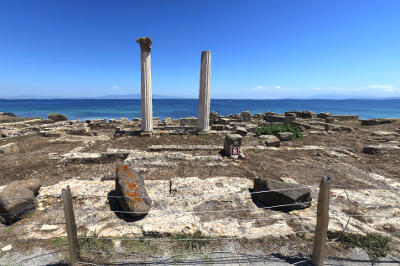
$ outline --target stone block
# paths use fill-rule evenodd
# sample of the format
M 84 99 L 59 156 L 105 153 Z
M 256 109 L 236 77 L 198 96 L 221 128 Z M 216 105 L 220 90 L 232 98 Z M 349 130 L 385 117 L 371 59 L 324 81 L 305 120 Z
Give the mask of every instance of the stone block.
M 281 115 L 277 115 L 273 114 L 275 115 L 266 114 L 265 120 L 268 122 L 277 122 L 284 123 L 285 121 L 285 116 Z
M 0 193 L 0 221 L 7 225 L 11 224 L 23 218 L 27 215 L 35 210 L 35 196 L 37 195 L 41 185 L 39 179 L 35 178 L 23 181 L 19 181 L 13 182 L 6 186 Z
M 273 147 L 279 147 L 280 145 L 280 141 L 276 136 L 272 135 L 262 135 L 258 137 L 260 138 L 266 146 Z
M 294 133 L 290 132 L 279 132 L 278 131 L 277 136 L 281 141 L 291 141 L 294 137 Z
M 250 111 L 243 111 L 245 112 L 241 112 L 240 115 L 241 120 L 245 122 L 250 122 L 252 118 Z
M 179 120 L 180 122 L 180 126 L 184 127 L 185 126 L 194 126 L 198 127 L 197 126 L 198 119 L 194 117 L 190 117 L 186 118 L 183 118 Z
M 213 111 L 210 112 L 210 118 L 209 116 L 210 121 L 210 125 L 213 124 L 217 123 L 218 121 L 218 113 Z
M 303 188 L 303 186 L 299 184 L 289 183 L 282 182 L 267 178 L 256 178 L 254 182 L 253 192 L 258 192 L 267 191 L 263 193 L 256 193 L 252 196 L 260 203 L 266 207 L 270 207 L 275 210 L 289 211 L 294 210 L 307 208 L 311 206 L 311 190 L 308 188 Z
M 382 149 L 376 146 L 367 146 L 363 148 L 363 153 L 370 154 L 370 155 L 374 155 L 382 153 Z
M 248 132 L 255 133 L 258 127 L 256 124 L 247 124 L 245 127 Z
M 297 116 L 295 113 L 291 113 L 287 112 L 285 114 L 285 122 L 286 124 L 290 124 L 294 122 L 296 120 Z
M 236 126 L 235 134 L 238 134 L 242 136 L 246 136 L 248 132 L 247 131 L 244 127 L 239 127 L 241 126 L 237 127 Z
M 125 216 L 138 217 L 142 217 L 146 215 L 150 209 L 152 202 L 147 192 L 144 181 L 140 174 L 131 168 L 126 165 L 117 165 L 116 170 L 116 179 L 115 188 L 121 210 L 128 213 L 124 213 Z
M 232 156 L 231 152 L 231 148 L 232 146 L 236 146 L 239 147 L 239 152 L 242 145 L 242 136 L 237 134 L 228 134 L 225 136 L 224 147 L 223 151 L 226 156 L 230 157 Z

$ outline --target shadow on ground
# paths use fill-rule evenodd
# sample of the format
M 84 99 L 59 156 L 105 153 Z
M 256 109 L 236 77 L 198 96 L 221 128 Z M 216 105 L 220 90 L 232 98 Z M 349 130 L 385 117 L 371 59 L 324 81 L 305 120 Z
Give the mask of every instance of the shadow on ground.
M 127 222 L 135 222 L 143 219 L 147 214 L 144 214 L 140 216 L 134 217 L 131 216 L 127 214 L 120 212 L 122 211 L 126 211 L 121 206 L 117 198 L 120 196 L 116 193 L 116 190 L 113 190 L 108 193 L 107 198 L 110 205 L 110 209 L 114 212 L 117 217 Z

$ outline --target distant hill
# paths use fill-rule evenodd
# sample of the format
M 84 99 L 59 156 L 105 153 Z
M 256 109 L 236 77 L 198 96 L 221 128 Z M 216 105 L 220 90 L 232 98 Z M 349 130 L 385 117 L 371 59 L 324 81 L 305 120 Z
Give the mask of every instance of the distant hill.
M 2 97 L 0 95 L 0 99 L 18 100 L 29 99 L 141 99 L 141 95 L 139 94 L 129 94 L 125 95 L 109 95 L 93 97 L 72 97 L 50 96 L 28 95 L 20 95 L 16 96 Z M 162 95 L 153 94 L 153 99 L 184 99 L 183 97 L 179 97 Z
M 141 94 L 129 94 L 127 95 L 108 95 L 97 97 L 92 97 L 89 99 L 141 99 Z M 152 95 L 153 99 L 178 99 L 182 97 L 179 97 L 169 96 L 161 95 L 154 94 Z

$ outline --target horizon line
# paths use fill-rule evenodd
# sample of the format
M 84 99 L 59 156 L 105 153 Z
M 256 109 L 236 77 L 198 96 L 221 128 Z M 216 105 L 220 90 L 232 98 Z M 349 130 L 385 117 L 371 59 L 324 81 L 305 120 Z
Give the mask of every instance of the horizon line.
M 262 99 L 244 98 L 212 98 L 209 100 L 251 100 L 255 101 L 270 100 L 396 100 L 400 99 L 400 95 L 399 97 L 378 97 L 356 98 L 299 98 L 266 98 Z M 142 100 L 139 98 L 127 98 L 123 99 L 117 98 L 110 98 L 88 97 L 63 97 L 57 98 L 59 97 L 39 98 L 16 98 L 10 97 L 4 98 L 0 97 L 0 100 Z M 176 97 L 171 96 L 171 98 L 166 98 L 152 99 L 155 100 L 198 100 L 198 98 L 182 98 Z

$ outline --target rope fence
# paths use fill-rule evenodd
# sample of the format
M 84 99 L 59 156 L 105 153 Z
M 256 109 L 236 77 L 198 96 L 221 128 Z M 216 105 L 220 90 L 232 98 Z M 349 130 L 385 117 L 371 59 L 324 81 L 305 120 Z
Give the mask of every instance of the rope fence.
M 204 214 L 216 214 L 233 213 L 246 211 L 253 212 L 250 217 L 234 217 L 235 221 L 240 222 L 275 221 L 303 220 L 308 219 L 315 222 L 315 230 L 292 230 L 291 234 L 314 234 L 311 260 L 314 265 L 323 265 L 326 245 L 335 242 L 345 233 L 360 233 L 360 231 L 348 229 L 350 219 L 365 218 L 390 219 L 400 219 L 400 211 L 390 215 L 346 213 L 337 213 L 329 210 L 330 203 L 335 202 L 348 204 L 349 211 L 354 211 L 352 204 L 356 203 L 364 208 L 390 209 L 400 209 L 400 206 L 394 206 L 379 204 L 367 204 L 363 202 L 351 201 L 351 197 L 347 194 L 346 189 L 364 189 L 357 187 L 338 185 L 332 185 L 331 179 L 327 177 L 322 179 L 319 186 L 308 186 L 260 191 L 248 191 L 249 196 L 257 194 L 278 192 L 311 188 L 313 193 L 318 191 L 317 209 L 316 215 L 301 215 L 281 214 L 289 217 L 265 217 L 272 214 L 263 211 L 295 206 L 311 204 L 311 201 L 300 202 L 270 206 L 260 206 L 256 208 L 233 208 L 217 210 L 173 210 L 161 209 L 153 210 L 151 213 L 175 215 Z M 132 198 L 134 197 L 114 195 L 72 194 L 69 187 L 62 189 L 61 195 L 52 194 L 44 196 L 38 196 L 37 199 L 54 197 L 60 199 L 52 202 L 57 207 L 38 209 L 37 212 L 63 212 L 65 221 L 61 221 L 29 223 L 33 231 L 35 227 L 50 226 L 66 226 L 68 244 L 69 258 L 71 265 L 83 264 L 88 265 L 96 265 L 96 264 L 82 261 L 79 242 L 85 240 L 128 241 L 147 241 L 165 243 L 199 241 L 214 241 L 257 240 L 246 236 L 208 237 L 188 237 L 176 238 L 165 236 L 138 237 L 134 234 L 130 237 L 113 237 L 93 235 L 80 235 L 78 238 L 75 211 L 78 215 L 79 225 L 84 227 L 95 224 L 82 221 L 86 218 L 78 214 L 86 213 L 147 214 L 147 212 L 140 212 L 121 210 L 73 207 L 73 199 L 88 198 Z M 348 217 L 347 223 L 337 238 L 327 242 L 328 224 L 330 219 L 340 218 Z M 168 199 L 198 199 L 204 197 L 204 195 L 195 195 L 181 196 L 177 195 L 156 197 L 157 200 Z M 331 199 L 331 189 L 344 189 L 348 202 L 343 202 L 343 197 Z M 101 226 L 138 226 L 133 222 L 105 222 Z M 11 243 L 27 241 L 19 237 L 25 238 L 29 232 L 22 232 L 17 235 L 12 235 Z M 239 191 L 222 196 L 214 193 L 205 193 L 209 196 L 214 196 L 226 200 L 237 194 L 244 193 Z M 129 255 L 122 252 L 105 252 L 108 256 L 113 255 L 130 256 L 134 257 L 141 256 L 139 251 Z M 378 189 L 384 191 L 400 191 L 396 188 L 374 188 L 368 187 L 367 189 Z M 389 235 L 400 235 L 400 232 L 386 230 L 381 233 Z M 209 221 L 219 223 L 227 220 L 219 217 Z M 173 225 L 184 225 L 189 222 L 176 220 Z M 36 238 L 37 241 L 48 240 L 53 238 Z M 152 256 L 146 253 L 146 256 L 162 259 L 163 257 Z M 32 213 L 31 209 L 20 213 Z M 9 200 L 17 200 L 22 198 L 15 197 Z M 102 251 L 92 250 L 90 252 L 97 253 Z M 23 260 L 29 261 L 37 256 Z M 0 228 L 6 228 L 6 225 L 0 225 Z M 66 252 L 61 249 L 56 252 Z M 0 213 L 3 217 L 7 213 Z M 144 199 L 148 197 L 135 197 Z

